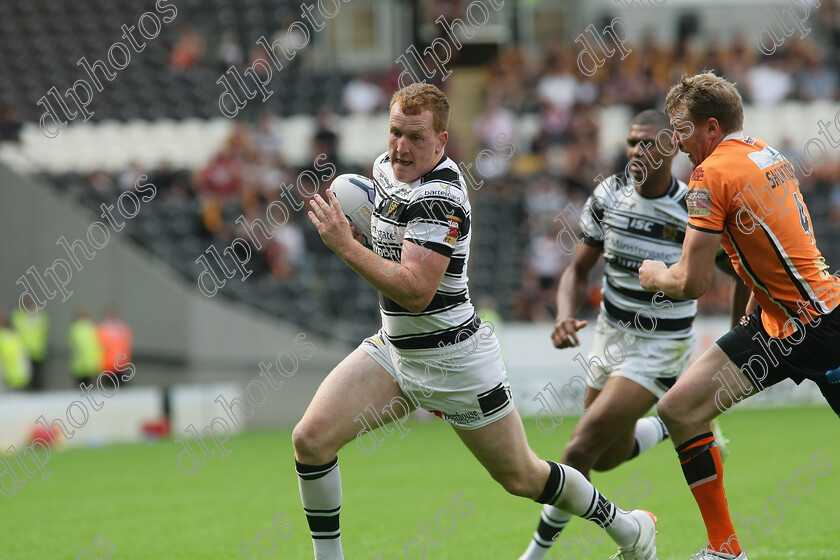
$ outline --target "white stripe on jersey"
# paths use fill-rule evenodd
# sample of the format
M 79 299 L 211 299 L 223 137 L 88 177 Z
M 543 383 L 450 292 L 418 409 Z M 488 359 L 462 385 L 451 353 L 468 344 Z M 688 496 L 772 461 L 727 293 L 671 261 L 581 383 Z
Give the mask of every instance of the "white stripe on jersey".
M 686 184 L 671 177 L 671 187 L 665 195 L 652 199 L 642 197 L 624 175 L 612 175 L 598 185 L 584 206 L 580 221 L 583 242 L 603 249 L 606 264 L 602 295 L 601 312 L 610 323 L 619 328 L 618 322 L 631 325 L 630 331 L 639 336 L 676 339 L 690 336 L 693 331 L 693 319 L 697 311 L 696 300 L 683 301 L 660 297 L 652 301 L 653 294 L 641 288 L 637 271 L 645 259 L 664 261 L 669 266 L 679 261 L 689 216 L 684 201 L 687 190 Z M 656 329 L 650 333 L 643 318 L 655 318 Z
M 802 276 L 796 267 L 793 261 L 785 250 L 783 245 L 778 239 L 770 227 L 767 226 L 765 221 L 761 218 L 746 205 L 744 209 L 759 226 L 766 236 L 774 248 L 777 255 L 783 263 L 783 267 L 784 271 L 800 293 L 820 314 L 829 314 L 831 310 L 818 296 L 812 289 L 810 284 Z M 790 315 L 790 311 L 786 310 L 786 314 Z
M 381 258 L 400 263 L 403 240 L 407 239 L 427 250 L 450 257 L 449 265 L 430 305 L 420 313 L 412 313 L 380 294 L 380 309 L 384 331 L 392 345 L 399 349 L 432 348 L 466 339 L 476 330 L 478 321 L 469 298 L 467 272 L 471 234 L 471 211 L 466 184 L 456 164 L 445 155 L 435 168 L 422 178 L 409 184 L 403 183 L 394 177 L 389 156 L 385 153 L 377 158 L 373 167 L 373 178 L 375 186 L 375 208 L 371 221 L 373 249 Z

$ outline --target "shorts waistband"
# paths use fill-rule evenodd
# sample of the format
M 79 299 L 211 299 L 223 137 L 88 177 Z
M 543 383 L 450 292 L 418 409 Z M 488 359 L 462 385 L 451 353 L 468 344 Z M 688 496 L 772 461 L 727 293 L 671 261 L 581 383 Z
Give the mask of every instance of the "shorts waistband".
M 443 357 L 447 357 L 460 354 L 467 355 L 474 353 L 483 339 L 496 338 L 491 326 L 483 322 L 474 333 L 462 341 L 433 348 L 413 349 L 400 349 L 392 346 L 394 352 L 399 356 L 409 358 Z

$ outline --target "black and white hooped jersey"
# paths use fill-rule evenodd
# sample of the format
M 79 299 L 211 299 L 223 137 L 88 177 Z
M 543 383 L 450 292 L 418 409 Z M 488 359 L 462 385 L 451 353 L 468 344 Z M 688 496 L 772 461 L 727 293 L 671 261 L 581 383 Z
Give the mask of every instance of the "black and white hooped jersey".
M 601 314 L 614 326 L 639 336 L 676 339 L 689 337 L 693 332 L 693 321 L 697 311 L 697 300 L 679 300 L 644 290 L 640 285 L 638 270 L 645 259 L 662 261 L 669 266 L 679 261 L 688 221 L 688 214 L 685 200 L 687 185 L 672 176 L 670 188 L 665 194 L 657 198 L 645 198 L 638 193 L 629 177 L 623 174 L 615 174 L 599 184 L 585 204 L 580 221 L 582 242 L 603 249 L 605 261 L 605 275 L 602 292 Z
M 451 258 L 442 280 L 429 306 L 421 312 L 413 313 L 380 293 L 380 309 L 384 331 L 390 343 L 397 349 L 423 349 L 441 347 L 467 339 L 478 329 L 480 323 L 469 297 L 467 271 L 471 233 L 471 211 L 466 184 L 456 163 L 444 156 L 435 168 L 423 177 L 411 183 L 404 183 L 394 177 L 389 155 L 385 153 L 377 158 L 373 167 L 373 179 L 375 186 L 375 210 L 371 219 L 371 229 L 374 252 L 382 259 L 380 269 L 385 275 L 401 262 L 403 239 L 422 247 L 421 251 L 432 251 Z

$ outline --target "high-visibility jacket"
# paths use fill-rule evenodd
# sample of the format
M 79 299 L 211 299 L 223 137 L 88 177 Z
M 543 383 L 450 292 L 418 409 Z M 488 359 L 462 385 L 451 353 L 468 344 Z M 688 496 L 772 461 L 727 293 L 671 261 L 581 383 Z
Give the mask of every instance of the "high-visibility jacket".
M 31 362 L 21 337 L 12 328 L 0 328 L 0 367 L 5 383 L 9 386 L 15 388 L 22 388 L 28 386 L 31 378 Z
M 49 321 L 45 311 L 41 310 L 36 316 L 29 318 L 17 308 L 11 315 L 11 321 L 12 325 L 20 336 L 28 353 L 30 358 L 34 361 L 42 361 L 46 355 L 49 329 Z
M 102 360 L 102 347 L 97 329 L 93 322 L 87 319 L 78 319 L 70 325 L 68 337 L 71 358 L 70 367 L 75 376 L 80 377 L 95 376 L 99 374 Z

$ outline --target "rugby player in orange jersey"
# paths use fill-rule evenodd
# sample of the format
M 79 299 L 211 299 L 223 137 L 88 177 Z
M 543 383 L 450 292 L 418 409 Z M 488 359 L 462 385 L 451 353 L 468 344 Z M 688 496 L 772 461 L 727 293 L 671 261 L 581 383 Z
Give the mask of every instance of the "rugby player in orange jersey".
M 840 295 L 840 280 L 831 276 L 817 247 L 810 218 L 792 164 L 776 150 L 743 133 L 743 109 L 741 97 L 731 82 L 709 73 L 683 77 L 667 94 L 666 107 L 680 148 L 695 166 L 687 193 L 689 221 L 680 262 L 670 267 L 659 261 L 644 261 L 639 271 L 641 285 L 649 291 L 661 291 L 674 298 L 697 298 L 707 291 L 712 278 L 714 260 L 719 244 L 725 248 L 735 269 L 752 292 L 746 315 L 738 326 L 718 340 L 683 375 L 658 403 L 658 412 L 671 434 L 686 478 L 704 519 L 709 539 L 707 547 L 691 558 L 701 560 L 746 558 L 731 521 L 723 485 L 720 455 L 709 427 L 711 421 L 735 403 L 789 377 L 798 384 L 807 378 L 816 383 L 834 411 L 840 415 L 840 384 L 829 384 L 825 372 L 840 366 L 840 313 L 832 313 Z

